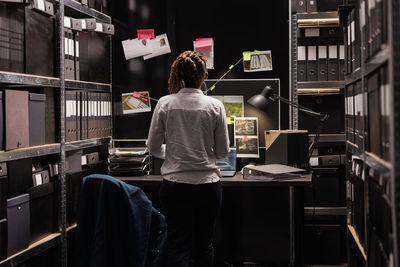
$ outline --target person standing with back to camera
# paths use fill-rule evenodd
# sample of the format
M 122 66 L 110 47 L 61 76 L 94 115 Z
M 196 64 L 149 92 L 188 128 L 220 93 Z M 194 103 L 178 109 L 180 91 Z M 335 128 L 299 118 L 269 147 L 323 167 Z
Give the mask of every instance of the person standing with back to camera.
M 214 251 L 212 242 L 215 220 L 221 207 L 222 197 L 222 188 L 220 171 L 216 164 L 216 159 L 222 159 L 226 157 L 229 151 L 229 140 L 224 106 L 220 101 L 205 95 L 200 89 L 203 82 L 208 76 L 205 58 L 196 52 L 186 51 L 179 55 L 172 65 L 168 82 L 170 95 L 161 98 L 155 108 L 151 124 L 147 143 L 150 153 L 154 156 L 165 160 L 161 168 L 163 179 L 159 193 L 162 210 L 167 220 L 167 267 L 189 267 L 189 261 L 193 260 L 194 265 L 204 267 L 213 266 L 214 256 Z

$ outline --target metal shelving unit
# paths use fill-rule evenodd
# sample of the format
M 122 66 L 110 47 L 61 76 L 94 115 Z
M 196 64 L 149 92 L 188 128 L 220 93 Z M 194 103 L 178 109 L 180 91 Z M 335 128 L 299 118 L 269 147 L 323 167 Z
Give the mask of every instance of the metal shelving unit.
M 111 137 L 97 138 L 70 142 L 66 142 L 65 135 L 65 107 L 65 94 L 68 89 L 104 92 L 112 93 L 112 39 L 110 38 L 110 84 L 86 81 L 70 80 L 65 80 L 64 69 L 65 64 L 64 59 L 65 54 L 64 45 L 64 14 L 73 15 L 79 18 L 95 18 L 97 22 L 108 23 L 112 22 L 111 17 L 96 10 L 89 8 L 74 0 L 55 0 L 55 24 L 56 56 L 57 60 L 56 65 L 56 73 L 59 73 L 59 77 L 50 77 L 3 71 L 0 71 L 0 86 L 9 88 L 38 87 L 51 87 L 59 89 L 60 111 L 59 125 L 60 143 L 49 144 L 6 151 L 0 151 L 0 162 L 5 162 L 19 159 L 44 156 L 53 154 L 58 155 L 59 161 L 60 211 L 59 209 L 60 231 L 49 235 L 31 245 L 26 249 L 17 253 L 6 259 L 0 262 L 0 267 L 13 266 L 23 263 L 33 257 L 40 254 L 53 247 L 61 245 L 61 267 L 67 267 L 67 236 L 75 231 L 76 225 L 67 228 L 66 217 L 66 176 L 65 172 L 66 152 L 76 150 L 105 145 L 109 143 Z

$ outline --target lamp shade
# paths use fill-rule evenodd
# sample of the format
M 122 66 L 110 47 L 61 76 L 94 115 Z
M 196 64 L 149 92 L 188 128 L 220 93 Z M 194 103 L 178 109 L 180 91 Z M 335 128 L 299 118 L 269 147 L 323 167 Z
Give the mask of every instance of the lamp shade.
M 259 109 L 266 109 L 268 106 L 270 101 L 269 99 L 271 95 L 272 97 L 273 91 L 272 87 L 266 86 L 260 94 L 255 95 L 248 100 L 247 102 L 251 105 Z

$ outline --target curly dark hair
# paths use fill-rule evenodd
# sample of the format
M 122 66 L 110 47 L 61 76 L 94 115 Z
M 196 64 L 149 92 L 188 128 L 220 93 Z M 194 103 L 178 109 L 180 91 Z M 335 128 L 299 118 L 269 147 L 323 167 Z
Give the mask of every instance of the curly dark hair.
M 168 82 L 169 86 L 168 91 L 172 94 L 179 92 L 179 90 L 185 87 L 188 88 L 199 88 L 201 84 L 202 80 L 207 72 L 206 65 L 206 58 L 196 52 L 192 51 L 185 51 L 179 55 L 172 65 Z

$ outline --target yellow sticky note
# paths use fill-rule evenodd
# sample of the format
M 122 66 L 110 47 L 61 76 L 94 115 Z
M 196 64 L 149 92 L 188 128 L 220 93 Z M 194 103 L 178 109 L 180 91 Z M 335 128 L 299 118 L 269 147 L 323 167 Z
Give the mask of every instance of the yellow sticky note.
M 251 52 L 249 51 L 244 51 L 243 54 L 243 61 L 250 61 L 251 59 Z
M 234 65 L 231 65 L 229 68 L 230 71 L 233 67 L 234 69 Z
M 214 90 L 215 86 L 214 84 L 210 89 L 210 91 Z
M 256 55 L 260 55 L 260 51 L 256 50 L 254 50 L 254 52 Z

